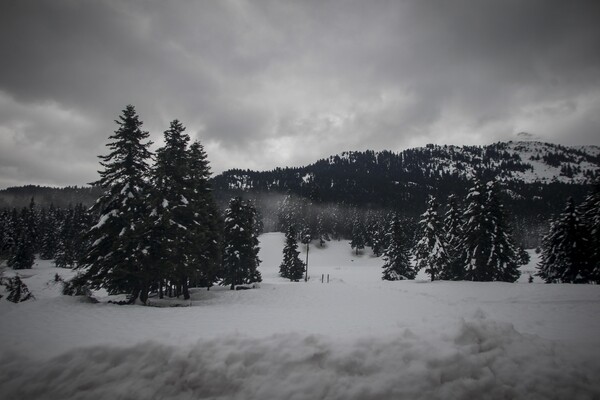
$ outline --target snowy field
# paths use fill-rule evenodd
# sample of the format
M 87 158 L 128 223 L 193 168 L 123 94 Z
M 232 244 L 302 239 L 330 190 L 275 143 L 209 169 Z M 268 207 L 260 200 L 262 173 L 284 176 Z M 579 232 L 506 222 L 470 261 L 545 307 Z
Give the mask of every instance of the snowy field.
M 309 256 L 310 282 L 291 283 L 278 277 L 284 238 L 282 234 L 261 235 L 261 271 L 264 281 L 258 289 L 232 292 L 223 288 L 193 291 L 191 307 L 167 308 L 84 303 L 80 298 L 60 296 L 60 286 L 52 281 L 56 273 L 68 279 L 72 271 L 53 268 L 50 262 L 39 261 L 33 269 L 20 274 L 37 299 L 16 305 L 0 299 L 0 399 L 330 399 L 600 399 L 600 285 L 547 285 L 536 282 L 528 284 L 526 272 L 518 283 L 429 282 L 423 273 L 414 281 L 386 282 L 381 280 L 382 260 L 366 253 L 355 257 L 347 242 L 329 242 L 324 250 L 311 245 Z M 532 253 L 532 263 L 522 269 L 533 272 L 537 256 Z

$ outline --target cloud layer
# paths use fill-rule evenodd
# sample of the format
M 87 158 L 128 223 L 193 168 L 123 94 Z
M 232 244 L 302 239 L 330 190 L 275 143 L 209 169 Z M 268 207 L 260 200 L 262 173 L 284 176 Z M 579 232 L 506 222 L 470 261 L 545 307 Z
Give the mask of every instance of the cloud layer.
M 427 143 L 480 144 L 516 138 L 523 130 L 542 140 L 575 145 L 600 143 L 600 28 L 600 5 L 595 1 L 410 1 L 406 2 L 322 1 L 297 2 L 229 0 L 214 2 L 107 1 L 87 2 L 52 0 L 29 2 L 8 0 L 0 3 L 0 51 L 4 56 L 0 68 L 0 187 L 30 183 L 63 185 L 84 183 L 97 179 L 97 155 L 105 153 L 104 143 L 115 128 L 113 121 L 128 102 L 134 104 L 157 143 L 171 120 L 178 117 L 205 146 L 215 172 L 234 167 L 260 169 L 303 164 L 343 150 L 380 149 L 398 150 Z

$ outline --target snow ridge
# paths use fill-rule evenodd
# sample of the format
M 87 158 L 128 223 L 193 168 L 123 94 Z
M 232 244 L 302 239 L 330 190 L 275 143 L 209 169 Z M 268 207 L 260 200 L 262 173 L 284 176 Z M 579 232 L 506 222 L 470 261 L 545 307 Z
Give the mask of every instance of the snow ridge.
M 424 338 L 407 330 L 393 338 L 366 338 L 350 344 L 341 344 L 331 339 L 315 335 L 285 334 L 259 339 L 236 335 L 199 342 L 195 345 L 183 348 L 148 342 L 128 347 L 99 346 L 73 350 L 63 355 L 40 363 L 17 357 L 8 358 L 0 375 L 0 397 L 7 399 L 64 399 L 68 398 L 89 399 L 107 398 L 214 399 L 373 399 L 403 398 L 418 399 L 462 399 L 475 398 L 498 399 L 561 399 L 568 398 L 591 399 L 600 397 L 600 386 L 596 378 L 600 373 L 600 364 L 591 362 L 583 368 L 575 363 L 566 349 L 552 345 L 536 337 L 520 335 L 510 325 L 487 320 L 481 317 L 459 323 L 450 334 Z

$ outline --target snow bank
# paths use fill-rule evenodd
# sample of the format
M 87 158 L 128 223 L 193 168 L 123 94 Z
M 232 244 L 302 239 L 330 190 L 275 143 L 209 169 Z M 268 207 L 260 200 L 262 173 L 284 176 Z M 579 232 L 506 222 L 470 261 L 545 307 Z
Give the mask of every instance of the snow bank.
M 433 334 L 428 337 L 417 336 L 408 330 L 394 337 L 367 338 L 343 344 L 323 336 L 291 334 L 277 335 L 261 339 L 236 335 L 201 341 L 191 346 L 170 346 L 149 341 L 126 348 L 103 346 L 74 349 L 62 355 L 42 362 L 29 360 L 16 355 L 4 354 L 0 374 L 0 397 L 4 399 L 140 399 L 192 399 L 213 398 L 256 399 L 383 399 L 396 398 L 419 399 L 564 399 L 569 398 L 592 399 L 600 397 L 600 361 L 575 359 L 566 349 L 534 336 L 521 335 L 509 325 L 479 318 L 456 324 L 449 334 Z

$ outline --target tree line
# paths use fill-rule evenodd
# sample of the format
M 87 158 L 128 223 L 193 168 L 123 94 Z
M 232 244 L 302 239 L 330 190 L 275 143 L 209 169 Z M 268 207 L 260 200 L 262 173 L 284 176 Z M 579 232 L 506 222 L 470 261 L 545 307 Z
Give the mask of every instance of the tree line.
M 63 219 L 58 237 L 73 237 L 75 250 L 63 256 L 62 245 L 57 245 L 54 256 L 57 266 L 72 266 L 78 271 L 77 275 L 65 285 L 65 294 L 80 294 L 99 289 L 106 289 L 109 294 L 127 294 L 127 304 L 139 300 L 145 304 L 150 295 L 190 298 L 190 287 L 210 287 L 217 283 L 228 285 L 233 289 L 238 285 L 261 281 L 258 265 L 258 233 L 257 213 L 254 206 L 238 197 L 231 199 L 223 218 L 214 201 L 210 181 L 210 167 L 202 145 L 197 141 L 191 143 L 183 125 L 177 120 L 172 121 L 169 128 L 164 133 L 164 145 L 153 154 L 150 150 L 149 133 L 141 129 L 143 124 L 133 106 L 128 105 L 116 121 L 118 128 L 109 138 L 108 154 L 100 156 L 100 179 L 91 185 L 101 188 L 101 195 L 86 214 L 89 219 L 73 228 L 67 228 L 67 221 L 75 221 L 75 210 Z M 33 205 L 24 211 L 17 224 L 21 232 L 10 235 L 13 243 L 5 248 L 9 251 L 8 265 L 16 269 L 32 267 L 35 252 L 39 251 L 42 258 L 51 255 L 45 253 L 45 241 L 40 241 L 33 217 Z M 60 229 L 51 223 L 46 222 L 38 225 L 49 231 Z

